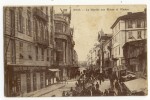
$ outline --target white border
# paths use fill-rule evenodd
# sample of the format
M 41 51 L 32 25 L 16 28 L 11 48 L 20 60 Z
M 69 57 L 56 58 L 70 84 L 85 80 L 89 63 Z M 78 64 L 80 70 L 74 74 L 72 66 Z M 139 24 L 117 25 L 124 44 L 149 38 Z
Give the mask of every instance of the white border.
M 0 33 L 0 63 L 0 82 L 1 80 L 0 89 L 0 99 L 5 100 L 12 99 L 17 100 L 24 99 L 28 99 L 33 100 L 31 99 L 48 100 L 50 99 L 55 100 L 53 99 L 57 100 L 61 99 L 64 100 L 69 99 L 73 100 L 80 99 L 92 100 L 90 99 L 99 100 L 99 99 L 106 100 L 114 99 L 117 100 L 133 100 L 131 99 L 139 100 L 143 99 L 150 100 L 150 95 L 142 97 L 138 96 L 134 97 L 72 97 L 74 98 L 70 97 L 65 98 L 63 97 L 50 97 L 28 98 L 8 98 L 4 97 L 3 93 L 4 91 L 4 77 L 3 64 L 4 66 L 3 57 L 3 6 L 9 5 L 13 6 L 18 5 L 117 5 L 140 4 L 146 4 L 147 6 L 147 22 L 149 22 L 150 14 L 150 10 L 149 12 L 150 6 L 150 0 L 98 0 L 100 1 L 96 0 L 0 0 Z M 150 36 L 149 34 L 147 36 L 148 47 L 147 48 L 149 48 L 149 42 Z M 150 77 L 148 72 L 148 91 L 149 89 L 150 91 L 149 85 L 149 81 Z M 148 71 L 149 73 L 150 71 L 149 64 L 150 60 L 148 59 L 148 67 L 147 65 Z M 147 32 L 148 34 L 150 31 L 149 30 L 149 23 L 148 23 Z M 148 50 L 148 56 L 146 57 L 150 58 L 149 49 Z

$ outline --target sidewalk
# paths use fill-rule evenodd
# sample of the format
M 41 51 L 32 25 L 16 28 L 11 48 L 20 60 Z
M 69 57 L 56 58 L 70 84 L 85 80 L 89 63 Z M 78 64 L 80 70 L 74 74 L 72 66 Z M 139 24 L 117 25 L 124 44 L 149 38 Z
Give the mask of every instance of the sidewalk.
M 57 83 L 59 84 L 54 84 L 50 86 L 44 88 L 36 91 L 24 94 L 23 93 L 23 97 L 39 97 L 48 93 L 52 92 L 57 89 L 61 88 L 65 86 L 65 84 L 63 84 Z

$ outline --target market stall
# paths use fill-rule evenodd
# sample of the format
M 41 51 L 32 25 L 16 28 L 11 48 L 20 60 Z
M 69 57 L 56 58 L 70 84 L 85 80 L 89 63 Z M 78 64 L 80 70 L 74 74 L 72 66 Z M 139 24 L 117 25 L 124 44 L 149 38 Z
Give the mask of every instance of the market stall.
M 147 80 L 146 80 L 142 78 L 137 78 L 139 79 L 130 80 L 132 81 L 123 82 L 123 86 L 126 90 L 127 91 L 127 95 L 134 95 L 132 96 L 137 95 L 147 95 L 148 91 L 148 89 Z

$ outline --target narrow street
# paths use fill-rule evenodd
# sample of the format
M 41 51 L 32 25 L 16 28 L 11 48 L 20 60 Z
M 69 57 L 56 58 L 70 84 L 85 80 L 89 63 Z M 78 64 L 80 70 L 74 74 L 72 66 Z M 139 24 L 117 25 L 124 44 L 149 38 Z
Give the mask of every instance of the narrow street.
M 7 97 L 52 97 L 97 96 L 146 96 L 148 92 L 147 79 L 147 6 L 143 5 L 137 5 L 133 7 L 129 5 L 124 6 L 120 5 L 112 6 L 108 5 L 104 6 L 80 6 L 70 5 L 60 6 L 51 5 L 47 6 L 40 6 L 4 7 L 3 13 L 4 15 L 4 62 L 4 95 Z M 129 11 L 123 11 L 119 8 L 129 9 Z M 111 17 L 110 19 L 105 16 Z

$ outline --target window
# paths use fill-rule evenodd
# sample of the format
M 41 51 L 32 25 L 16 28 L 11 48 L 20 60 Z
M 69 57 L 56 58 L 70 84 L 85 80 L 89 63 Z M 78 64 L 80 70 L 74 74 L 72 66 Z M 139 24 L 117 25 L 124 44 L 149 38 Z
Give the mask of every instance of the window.
M 43 88 L 44 86 L 43 73 L 42 71 L 40 74 L 40 87 Z
M 52 65 L 53 63 L 54 65 L 54 54 L 52 49 L 50 54 L 51 60 L 50 59 Z
M 63 32 L 63 27 L 61 23 L 55 23 L 55 31 L 60 33 Z
M 19 51 L 22 52 L 23 52 L 23 43 L 21 41 L 19 44 Z
M 18 31 L 23 33 L 23 19 L 24 21 L 22 14 L 22 10 L 23 12 L 22 8 L 19 8 L 18 11 Z
M 129 20 L 128 23 L 128 28 L 132 28 L 132 20 Z
M 57 51 L 56 54 L 56 61 L 61 62 L 63 61 L 63 52 L 61 51 Z
M 30 54 L 31 51 L 31 45 L 29 43 L 27 49 Z
M 42 61 L 44 61 L 44 49 L 43 48 L 41 49 Z
M 39 24 L 41 25 L 40 28 L 41 28 L 40 31 L 41 39 L 44 40 L 44 34 L 45 36 L 44 31 L 44 24 L 43 23 Z
M 19 50 L 20 52 L 19 59 L 23 59 L 23 43 L 21 41 L 19 44 Z
M 141 28 L 141 20 L 137 20 L 137 28 Z
M 47 49 L 47 61 L 49 61 L 49 49 Z
M 129 31 L 128 34 L 128 39 L 132 39 L 133 38 L 132 33 L 132 31 Z
M 15 54 L 16 50 L 15 52 L 15 41 L 13 40 L 11 40 L 11 59 L 12 63 L 15 63 L 16 59 L 15 56 L 16 58 Z
M 58 40 L 57 38 L 56 43 L 57 50 L 63 50 L 63 40 L 59 39 Z
M 53 35 L 52 28 L 51 26 L 50 38 L 50 43 L 53 44 Z
M 33 91 L 36 91 L 37 90 L 37 86 L 36 77 L 36 73 L 33 73 Z
M 38 60 L 38 47 L 36 47 L 36 60 Z
M 19 73 L 14 73 L 14 75 L 12 77 L 12 82 L 11 80 L 12 84 L 12 92 L 20 93 L 21 89 L 21 77 Z M 19 94 L 16 94 L 16 96 L 19 96 Z M 14 88 L 15 88 L 15 89 L 14 90 Z
M 27 48 L 28 52 L 28 57 L 31 61 L 32 59 L 31 53 L 32 55 L 31 50 L 31 45 L 29 43 Z
M 30 73 L 27 73 L 26 76 L 27 88 L 27 93 L 31 92 L 31 80 Z
M 120 54 L 120 45 L 119 47 L 119 56 Z
M 138 31 L 137 37 L 138 39 L 142 39 L 141 32 L 142 31 Z
M 32 36 L 31 31 L 31 14 L 28 10 L 27 15 L 28 16 L 26 25 L 28 26 L 26 26 L 27 30 L 27 35 Z
M 10 31 L 12 36 L 16 35 L 15 34 L 15 15 L 14 10 L 10 10 Z

